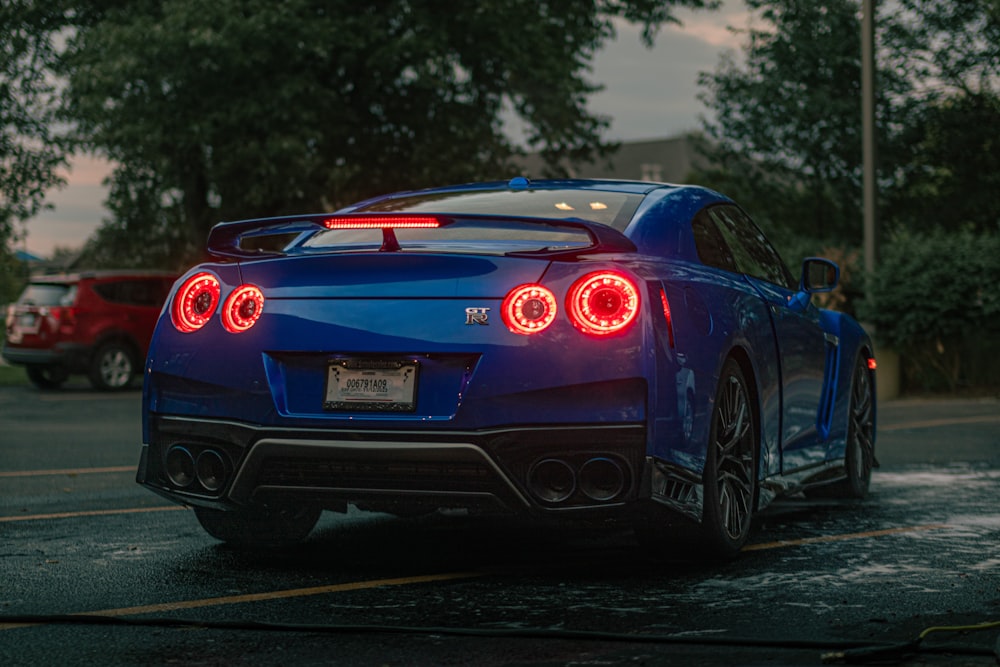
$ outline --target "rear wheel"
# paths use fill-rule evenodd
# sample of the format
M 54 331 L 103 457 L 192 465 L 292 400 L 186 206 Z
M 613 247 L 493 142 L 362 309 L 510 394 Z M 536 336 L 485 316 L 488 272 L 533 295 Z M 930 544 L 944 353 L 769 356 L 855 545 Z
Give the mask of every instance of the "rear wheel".
M 212 537 L 237 547 L 275 547 L 288 546 L 299 542 L 306 538 L 316 524 L 322 511 L 313 507 L 260 510 L 243 509 L 227 511 L 196 507 L 195 514 L 201 525 Z
M 703 479 L 703 496 L 702 519 L 700 523 L 679 515 L 665 507 L 658 505 L 647 506 L 636 518 L 635 533 L 640 543 L 655 556 L 665 558 L 700 556 L 715 559 L 731 558 L 738 554 L 748 537 L 756 496 L 756 465 L 757 439 L 753 408 L 745 378 L 739 364 L 730 358 L 723 367 L 714 404 Z
M 26 368 L 26 373 L 30 382 L 37 387 L 41 389 L 54 389 L 58 388 L 64 384 L 68 378 L 69 374 L 63 367 L 52 365 L 28 365 Z
M 739 365 L 731 359 L 724 365 L 717 390 L 713 412 L 703 480 L 704 500 L 701 533 L 707 553 L 721 557 L 732 557 L 738 553 L 748 538 L 756 495 L 756 461 L 757 439 L 754 416 L 746 381 Z
M 116 342 L 103 344 L 96 352 L 91 363 L 89 378 L 91 383 L 95 388 L 103 390 L 118 390 L 128 388 L 136 374 L 136 364 L 132 350 L 127 344 Z

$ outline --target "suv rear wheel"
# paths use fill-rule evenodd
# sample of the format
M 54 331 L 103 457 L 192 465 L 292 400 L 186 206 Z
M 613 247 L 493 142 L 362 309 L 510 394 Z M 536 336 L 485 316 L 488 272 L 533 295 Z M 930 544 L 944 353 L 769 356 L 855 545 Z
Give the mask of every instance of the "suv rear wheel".
M 103 390 L 120 390 L 128 387 L 131 383 L 136 374 L 136 365 L 133 352 L 127 344 L 116 342 L 108 342 L 99 347 L 92 360 L 89 377 L 91 383 L 95 388 Z
M 32 384 L 41 389 L 54 389 L 58 388 L 64 384 L 68 378 L 68 374 L 67 370 L 60 366 L 52 365 L 39 365 L 27 365 L 25 368 L 27 375 Z

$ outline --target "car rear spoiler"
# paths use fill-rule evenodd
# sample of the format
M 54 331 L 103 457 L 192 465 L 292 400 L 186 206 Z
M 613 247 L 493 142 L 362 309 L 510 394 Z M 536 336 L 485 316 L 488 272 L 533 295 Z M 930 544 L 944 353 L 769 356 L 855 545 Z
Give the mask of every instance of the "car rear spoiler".
M 381 229 L 384 237 L 379 251 L 394 252 L 402 249 L 396 238 L 394 230 L 401 228 L 431 228 L 448 226 L 460 218 L 464 223 L 481 221 L 485 224 L 497 221 L 515 222 L 550 227 L 585 230 L 591 238 L 591 245 L 583 248 L 541 250 L 509 253 L 516 256 L 526 256 L 556 259 L 603 253 L 634 252 L 638 249 L 633 242 L 615 229 L 599 223 L 577 219 L 557 219 L 467 214 L 377 213 L 358 212 L 345 214 L 316 214 L 267 218 L 218 223 L 211 230 L 208 238 L 207 251 L 217 258 L 245 259 L 286 254 L 284 249 L 317 232 L 332 229 Z

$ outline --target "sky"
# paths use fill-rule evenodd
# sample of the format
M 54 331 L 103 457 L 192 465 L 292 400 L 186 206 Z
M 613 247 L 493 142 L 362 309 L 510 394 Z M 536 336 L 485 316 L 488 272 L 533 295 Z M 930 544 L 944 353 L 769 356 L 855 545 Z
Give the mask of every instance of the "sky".
M 699 117 L 707 111 L 697 98 L 699 73 L 714 70 L 723 52 L 739 50 L 740 38 L 727 27 L 745 27 L 749 18 L 741 0 L 723 0 L 722 9 L 712 12 L 677 10 L 684 25 L 661 27 L 652 50 L 641 43 L 639 27 L 623 23 L 618 26 L 617 38 L 595 56 L 591 80 L 604 86 L 604 90 L 591 98 L 590 111 L 612 118 L 606 139 L 618 141 L 665 138 L 700 128 Z M 67 175 L 68 185 L 50 193 L 48 201 L 55 207 L 26 222 L 26 239 L 18 246 L 39 257 L 49 257 L 55 248 L 79 248 L 110 213 L 102 206 L 108 190 L 102 183 L 112 167 L 100 158 L 86 155 L 74 157 Z

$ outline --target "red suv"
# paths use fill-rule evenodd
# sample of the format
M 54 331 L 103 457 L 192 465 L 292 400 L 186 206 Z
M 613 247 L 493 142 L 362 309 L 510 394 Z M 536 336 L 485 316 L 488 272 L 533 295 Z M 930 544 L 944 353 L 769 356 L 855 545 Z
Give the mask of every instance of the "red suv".
M 75 274 L 33 276 L 18 300 L 7 308 L 6 336 L 1 356 L 10 363 L 25 366 L 29 379 L 39 388 L 57 388 L 73 373 L 87 374 L 93 387 L 106 390 L 127 388 L 136 376 L 141 374 L 147 349 L 158 315 L 176 276 L 170 273 L 141 271 L 95 271 Z

